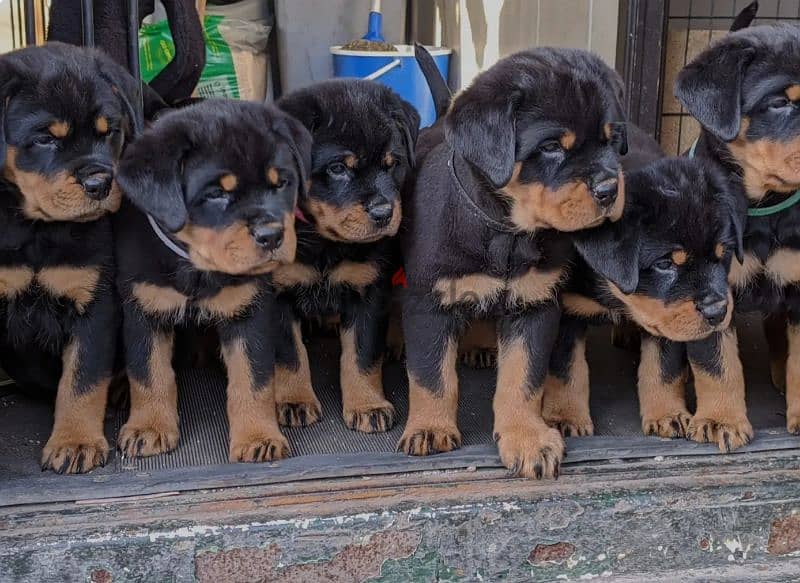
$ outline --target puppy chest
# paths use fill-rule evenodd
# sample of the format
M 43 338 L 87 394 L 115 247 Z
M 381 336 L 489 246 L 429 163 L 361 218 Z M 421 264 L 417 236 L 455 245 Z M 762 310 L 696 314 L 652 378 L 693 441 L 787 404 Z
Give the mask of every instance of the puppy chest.
M 436 280 L 433 290 L 442 306 L 471 306 L 480 309 L 488 309 L 497 305 L 514 306 L 539 303 L 553 299 L 559 286 L 566 278 L 566 270 L 561 267 L 546 269 L 534 267 L 510 277 L 497 277 L 483 273 L 473 273 L 456 277 L 444 277 Z
M 276 286 L 281 289 L 295 289 L 310 288 L 316 293 L 337 293 L 346 288 L 362 292 L 366 287 L 376 283 L 380 277 L 380 271 L 378 265 L 371 261 L 363 261 L 343 260 L 329 266 L 321 266 L 297 262 L 278 268 L 273 275 L 273 280 Z
M 66 301 L 73 305 L 79 313 L 83 313 L 94 298 L 100 282 L 100 269 L 96 267 L 55 266 L 36 269 L 24 265 L 0 267 L 0 297 L 10 301 L 18 300 L 22 296 L 27 294 L 36 295 L 45 295 L 57 300 Z
M 201 296 L 187 295 L 172 287 L 143 282 L 137 282 L 132 285 L 131 290 L 132 299 L 146 314 L 178 323 L 189 319 L 201 321 L 225 320 L 245 316 L 258 298 L 259 289 L 256 283 L 248 282 L 221 287 L 212 294 Z
M 783 287 L 800 282 L 800 249 L 785 247 L 778 247 L 770 250 L 768 255 L 763 259 L 751 252 L 746 252 L 741 263 L 735 258 L 732 260 L 729 281 L 737 289 L 753 288 L 761 281 L 771 286 Z

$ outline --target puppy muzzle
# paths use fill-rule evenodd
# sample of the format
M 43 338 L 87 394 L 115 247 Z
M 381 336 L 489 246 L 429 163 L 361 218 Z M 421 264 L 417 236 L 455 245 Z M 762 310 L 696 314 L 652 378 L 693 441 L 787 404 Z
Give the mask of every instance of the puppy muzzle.
M 250 226 L 249 231 L 254 240 L 259 247 L 266 251 L 272 251 L 278 248 L 282 245 L 284 237 L 284 229 L 282 224 L 278 222 L 270 222 Z

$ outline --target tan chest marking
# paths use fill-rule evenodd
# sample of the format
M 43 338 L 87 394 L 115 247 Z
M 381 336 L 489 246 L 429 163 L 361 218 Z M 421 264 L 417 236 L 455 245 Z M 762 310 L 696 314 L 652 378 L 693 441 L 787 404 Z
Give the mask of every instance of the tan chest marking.
M 34 273 L 30 268 L 24 267 L 2 267 L 0 270 L 0 296 L 11 299 L 29 287 L 32 283 L 34 279 Z
M 173 288 L 140 282 L 133 285 L 132 294 L 139 305 L 148 314 L 159 316 L 171 316 L 182 320 L 192 299 Z M 242 313 L 251 304 L 258 294 L 258 288 L 255 283 L 250 282 L 241 285 L 224 287 L 214 296 L 199 300 L 194 303 L 201 312 L 201 317 L 232 318 Z
M 254 282 L 249 282 L 244 284 L 235 286 L 229 286 L 222 289 L 215 295 L 197 302 L 198 307 L 204 312 L 216 317 L 227 318 L 232 318 L 241 314 L 251 305 L 258 294 L 258 287 Z
M 731 263 L 731 267 L 728 279 L 729 283 L 736 287 L 744 287 L 762 271 L 763 266 L 760 260 L 754 255 L 750 253 L 745 253 L 743 263 L 739 263 L 738 259 L 734 257 Z
M 171 287 L 164 287 L 148 283 L 133 283 L 132 290 L 132 294 L 136 301 L 144 312 L 152 315 L 163 316 L 175 315 L 180 318 L 184 316 L 188 301 L 188 297 Z
M 376 282 L 379 276 L 379 272 L 377 266 L 373 263 L 363 263 L 347 261 L 343 261 L 334 267 L 328 274 L 328 281 L 330 285 L 347 285 L 359 290 Z
M 764 266 L 765 274 L 776 283 L 782 286 L 798 282 L 800 282 L 800 250 L 784 248 L 776 250 L 767 260 Z
M 610 316 L 610 310 L 601 304 L 592 299 L 582 295 L 573 293 L 564 293 L 562 297 L 562 303 L 564 311 L 569 314 L 581 317 L 587 317 Z
M 557 287 L 565 275 L 565 271 L 561 269 L 547 271 L 543 271 L 532 268 L 525 274 L 517 278 L 511 279 L 508 284 L 509 300 L 512 303 L 535 303 L 548 300 L 552 298 Z
M 299 263 L 291 263 L 278 267 L 273 274 L 273 282 L 279 287 L 310 286 L 316 283 L 320 280 L 321 276 L 318 270 L 311 266 Z
M 505 288 L 505 282 L 501 279 L 483 274 L 471 274 L 456 278 L 442 278 L 436 281 L 433 289 L 441 295 L 440 300 L 443 305 L 447 306 L 462 303 L 476 303 L 482 305 L 487 305 L 497 300 Z
M 62 267 L 43 268 L 36 276 L 41 286 L 48 292 L 57 297 L 64 297 L 74 302 L 78 312 L 82 313 L 94 297 L 100 277 L 100 271 L 94 267 Z

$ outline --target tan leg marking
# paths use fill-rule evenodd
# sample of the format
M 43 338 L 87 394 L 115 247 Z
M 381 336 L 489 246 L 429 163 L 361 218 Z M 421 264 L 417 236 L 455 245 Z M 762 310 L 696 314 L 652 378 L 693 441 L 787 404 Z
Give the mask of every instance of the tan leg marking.
M 94 267 L 74 267 L 63 266 L 57 267 L 44 268 L 36 275 L 41 286 L 50 293 L 58 297 L 65 297 L 73 302 L 79 314 L 83 314 L 86 308 L 92 302 L 100 277 L 100 270 Z
M 469 367 L 478 369 L 495 367 L 497 356 L 497 344 L 496 325 L 494 320 L 479 319 L 471 322 L 459 342 L 459 362 Z
M 133 283 L 132 290 L 132 295 L 143 311 L 148 314 L 159 316 L 174 316 L 181 321 L 184 317 L 188 301 L 188 297 L 171 287 L 163 287 L 148 283 Z
M 30 268 L 21 266 L 19 267 L 4 267 L 0 268 L 0 296 L 11 299 L 28 288 L 32 283 L 34 279 L 34 272 Z
M 239 339 L 223 346 L 222 351 L 228 374 L 227 410 L 230 428 L 229 458 L 230 462 L 261 462 L 282 459 L 289 455 L 289 444 L 281 432 L 277 421 L 274 385 L 274 376 L 267 386 L 259 387 L 254 385 L 251 369 L 243 339 Z
M 131 458 L 155 455 L 173 450 L 177 447 L 179 439 L 177 400 L 177 385 L 171 362 L 172 358 L 174 335 L 170 333 L 157 333 L 151 337 L 152 346 L 149 361 L 149 375 L 145 383 L 136 380 L 129 374 L 131 406 L 128 422 L 121 428 L 118 440 L 118 448 L 126 456 Z
M 341 345 L 340 374 L 343 405 L 343 418 L 346 426 L 350 429 L 370 433 L 388 431 L 394 425 L 396 417 L 394 406 L 385 398 L 382 383 L 382 362 L 380 361 L 369 371 L 361 371 L 358 365 L 355 334 L 353 328 L 341 330 Z
M 765 315 L 763 323 L 764 331 L 768 346 L 770 365 L 771 380 L 774 387 L 784 394 L 786 390 L 788 347 L 787 317 L 785 313 L 774 313 Z
M 529 362 L 526 348 L 522 340 L 518 339 L 509 343 L 501 342 L 499 346 L 499 358 L 497 387 L 493 405 L 494 415 L 494 434 L 501 460 L 513 475 L 538 479 L 558 477 L 565 447 L 563 439 L 559 431 L 548 426 L 542 416 L 543 390 L 531 394 L 528 378 Z
M 585 354 L 585 339 L 579 339 L 574 345 L 569 377 L 566 382 L 552 375 L 547 376 L 543 389 L 542 416 L 547 424 L 559 430 L 564 437 L 593 435 L 593 423 L 591 418 L 589 401 L 590 393 L 589 370 Z
M 786 371 L 787 426 L 787 430 L 791 433 L 796 434 L 800 433 L 800 326 L 792 325 L 787 328 L 788 348 L 788 355 Z
M 404 432 L 399 441 L 397 449 L 409 455 L 426 455 L 450 451 L 461 446 L 461 435 L 457 425 L 458 395 L 458 381 L 456 369 L 457 346 L 454 340 L 449 340 L 445 348 L 441 368 L 441 388 L 436 393 L 422 385 L 409 373 L 409 415 Z
M 750 442 L 753 436 L 752 427 L 747 417 L 743 372 L 738 353 L 736 334 L 732 329 L 723 333 L 720 345 L 721 373 L 720 377 L 712 376 L 697 366 L 691 365 L 694 375 L 697 398 L 697 409 L 689 424 L 686 437 L 695 441 L 717 443 L 721 451 L 729 452 Z
M 664 381 L 662 376 L 660 352 L 658 342 L 651 338 L 643 338 L 641 342 L 641 358 L 638 371 L 638 390 L 640 414 L 642 422 L 642 430 L 645 435 L 654 435 L 666 438 L 685 437 L 691 418 L 685 399 L 685 386 L 687 371 L 677 378 L 669 382 Z
M 321 419 L 321 406 L 316 396 L 313 388 L 308 356 L 303 342 L 300 323 L 295 321 L 292 325 L 292 339 L 298 359 L 298 367 L 294 369 L 285 366 L 275 365 L 275 395 L 278 419 L 281 425 L 298 427 L 311 425 Z
M 82 394 L 76 393 L 75 378 L 79 368 L 78 355 L 79 351 L 77 340 L 73 340 L 63 352 L 63 372 L 59 383 L 56 401 L 54 427 L 42 454 L 42 468 L 52 470 L 58 473 L 85 473 L 97 466 L 103 466 L 106 462 L 109 446 L 104 434 L 103 426 L 110 379 L 104 379 Z

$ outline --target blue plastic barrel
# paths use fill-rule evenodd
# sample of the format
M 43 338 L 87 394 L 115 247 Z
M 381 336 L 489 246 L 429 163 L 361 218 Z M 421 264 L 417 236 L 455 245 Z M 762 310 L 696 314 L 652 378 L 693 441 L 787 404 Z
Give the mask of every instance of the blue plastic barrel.
M 331 47 L 335 76 L 373 79 L 390 87 L 403 98 L 415 106 L 421 117 L 420 127 L 425 127 L 433 124 L 436 118 L 434 103 L 426 81 L 414 57 L 414 47 L 410 45 L 397 45 L 398 52 L 381 52 L 344 50 L 339 46 Z M 451 49 L 436 47 L 427 47 L 443 76 L 447 80 Z

